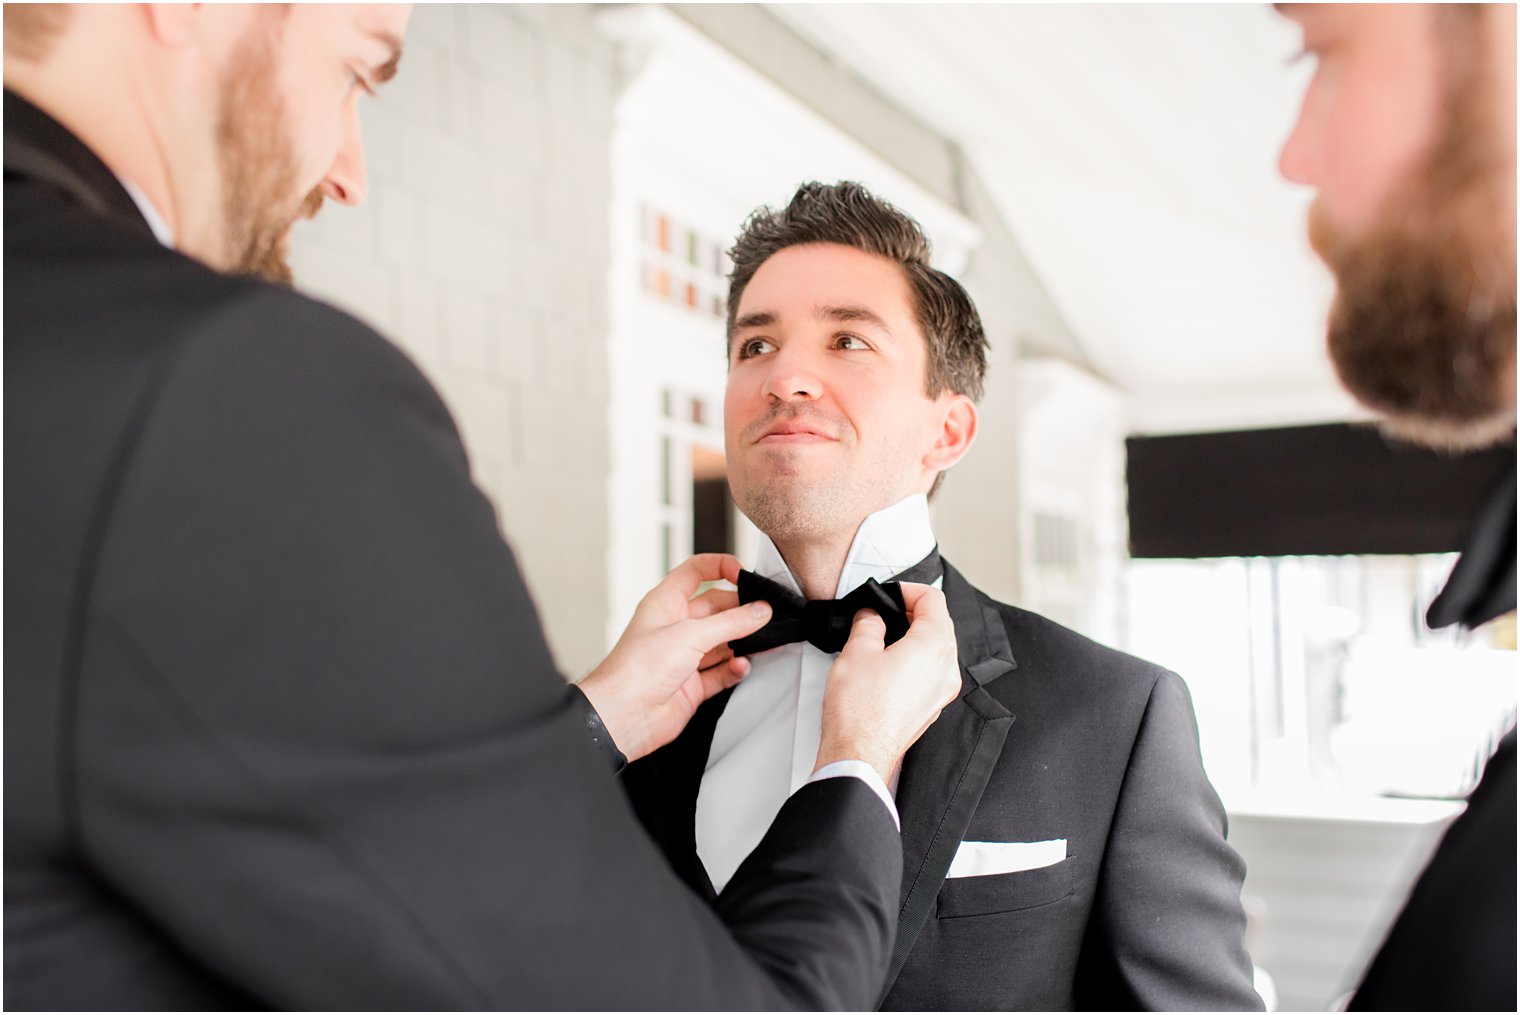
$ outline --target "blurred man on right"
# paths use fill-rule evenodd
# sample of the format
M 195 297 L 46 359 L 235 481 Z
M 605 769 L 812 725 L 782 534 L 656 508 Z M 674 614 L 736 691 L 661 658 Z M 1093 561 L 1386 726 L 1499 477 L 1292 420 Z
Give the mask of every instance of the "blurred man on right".
M 1311 243 L 1336 276 L 1337 292 L 1327 332 L 1330 352 L 1345 387 L 1384 417 L 1389 432 L 1443 448 L 1474 448 L 1511 439 L 1516 421 L 1516 13 L 1514 5 L 1279 5 L 1277 9 L 1303 29 L 1304 51 L 1318 62 L 1296 126 L 1282 151 L 1280 169 L 1289 180 L 1316 188 L 1309 224 Z M 1516 1010 L 1516 813 L 1515 730 L 1503 738 L 1462 816 L 1451 826 L 1349 1004 L 1352 1010 Z M 1430 626 L 1477 626 L 1516 609 L 1516 476 L 1512 469 L 1481 510 L 1462 556 L 1426 617 Z

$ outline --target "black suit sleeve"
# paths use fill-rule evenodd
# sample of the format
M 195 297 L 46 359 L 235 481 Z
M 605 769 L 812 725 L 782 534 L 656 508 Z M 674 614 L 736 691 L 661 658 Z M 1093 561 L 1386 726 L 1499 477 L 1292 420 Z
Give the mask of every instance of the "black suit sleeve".
M 1517 837 L 1516 732 L 1511 728 L 1487 766 L 1465 809 L 1444 835 L 1432 859 L 1421 875 L 1349 1004 L 1350 1011 L 1512 1011 L 1517 1008 L 1516 943 Z
M 1252 984 L 1252 965 L 1244 945 L 1245 919 L 1239 896 L 1245 873 L 1244 862 L 1226 842 L 1226 816 L 1203 770 L 1192 705 L 1184 683 L 1174 674 L 1162 671 L 1152 690 L 1132 749 L 1103 862 L 1087 949 L 1099 952 L 1136 1009 L 1151 1010 L 1263 1010 Z
M 403 355 L 348 317 L 285 292 L 264 290 L 196 325 L 120 465 L 122 479 L 87 592 L 88 630 L 65 749 L 76 842 L 96 874 L 200 962 L 269 1004 L 292 1008 L 865 1008 L 879 990 L 890 948 L 902 863 L 894 821 L 864 783 L 840 778 L 805 787 L 788 804 L 715 913 L 677 881 L 637 824 L 553 664 L 526 588 L 487 501 L 471 484 L 463 451 L 443 404 Z

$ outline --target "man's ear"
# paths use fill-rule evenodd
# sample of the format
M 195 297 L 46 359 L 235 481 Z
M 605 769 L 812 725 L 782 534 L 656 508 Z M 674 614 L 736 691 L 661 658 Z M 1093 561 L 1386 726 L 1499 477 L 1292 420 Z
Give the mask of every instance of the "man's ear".
M 937 472 L 946 471 L 960 460 L 970 448 L 975 438 L 978 422 L 977 410 L 973 401 L 967 396 L 959 394 L 950 394 L 943 409 L 941 428 L 937 440 L 924 459 L 924 464 L 927 469 Z
M 201 4 L 150 3 L 142 5 L 143 13 L 151 33 L 158 42 L 166 46 L 177 47 L 185 44 L 194 37 Z

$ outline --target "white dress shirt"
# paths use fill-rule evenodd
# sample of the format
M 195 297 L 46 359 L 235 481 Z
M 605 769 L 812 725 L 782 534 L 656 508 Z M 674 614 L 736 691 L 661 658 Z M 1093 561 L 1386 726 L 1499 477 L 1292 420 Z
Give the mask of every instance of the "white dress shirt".
M 166 221 L 157 208 L 147 197 L 145 193 L 130 179 L 118 175 L 117 179 L 137 206 L 156 238 L 163 246 L 174 249 L 174 238 Z
M 821 738 L 821 714 L 827 674 L 837 654 L 826 654 L 805 641 L 751 655 L 752 670 L 737 686 L 717 723 L 694 810 L 696 850 L 716 890 L 721 892 L 741 863 L 758 844 L 787 798 L 811 778 Z M 922 561 L 936 547 L 925 494 L 909 497 L 868 517 L 858 530 L 840 574 L 835 597 L 842 597 L 870 579 L 884 581 Z M 769 537 L 761 536 L 753 571 L 801 594 L 800 586 Z M 874 778 L 867 779 L 880 794 L 886 791 L 875 771 L 856 761 Z

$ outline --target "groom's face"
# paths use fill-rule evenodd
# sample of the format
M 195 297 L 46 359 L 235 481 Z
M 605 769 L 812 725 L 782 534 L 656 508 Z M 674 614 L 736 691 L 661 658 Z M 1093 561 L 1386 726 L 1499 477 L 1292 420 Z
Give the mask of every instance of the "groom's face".
M 736 503 L 761 530 L 777 541 L 853 532 L 867 515 L 916 492 L 927 492 L 937 472 L 924 464 L 937 436 L 947 395 L 931 399 L 926 393 L 927 348 L 903 269 L 891 260 L 842 245 L 810 244 L 781 249 L 762 264 L 742 293 L 731 340 L 725 418 L 728 476 Z

